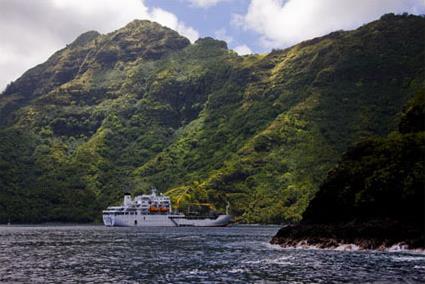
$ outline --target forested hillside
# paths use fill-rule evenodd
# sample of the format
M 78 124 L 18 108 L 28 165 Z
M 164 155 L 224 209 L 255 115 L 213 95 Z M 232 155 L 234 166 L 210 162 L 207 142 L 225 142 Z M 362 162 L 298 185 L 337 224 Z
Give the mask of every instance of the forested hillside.
M 424 210 L 425 198 L 425 92 L 417 94 L 414 98 L 410 100 L 404 109 L 399 126 L 399 131 L 395 131 L 384 137 L 374 137 L 363 141 L 349 148 L 335 168 L 331 171 L 313 200 L 304 214 L 304 223 L 330 223 L 347 222 L 355 220 L 360 221 L 375 219 L 388 219 L 400 221 L 406 224 L 412 223 L 423 230 L 425 218 Z
M 193 43 L 169 29 L 148 21 L 134 21 L 123 28 L 104 36 L 94 31 L 83 34 L 65 48 L 57 52 L 44 63 L 29 70 L 20 78 L 10 84 L 0 96 L 0 222 L 87 221 L 99 220 L 101 209 L 120 201 L 125 190 L 135 193 L 148 191 L 151 184 L 168 193 L 183 208 L 193 203 L 212 203 L 220 211 L 230 202 L 232 212 L 241 222 L 265 222 L 298 221 L 329 171 L 337 162 L 347 147 L 372 135 L 383 136 L 397 129 L 404 105 L 425 87 L 425 17 L 389 14 L 354 31 L 340 31 L 301 43 L 285 50 L 275 50 L 269 54 L 240 56 L 228 49 L 226 43 L 209 38 L 200 39 Z
M 424 212 L 425 206 L 425 92 L 420 92 L 408 102 L 402 113 L 398 130 L 384 137 L 371 137 L 350 147 L 338 163 L 330 172 L 304 213 L 302 223 L 284 227 L 272 238 L 272 243 L 287 247 L 296 246 L 300 244 L 324 248 L 335 248 L 341 245 L 354 245 L 362 249 L 374 249 L 383 250 L 395 246 L 399 246 L 410 249 L 423 249 L 425 245 L 425 216 Z

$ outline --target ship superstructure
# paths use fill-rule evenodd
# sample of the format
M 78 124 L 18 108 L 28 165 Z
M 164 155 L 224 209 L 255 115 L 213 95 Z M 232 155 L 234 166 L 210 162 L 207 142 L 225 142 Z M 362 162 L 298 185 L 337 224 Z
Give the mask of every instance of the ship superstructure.
M 224 226 L 228 225 L 231 219 L 231 215 L 220 215 L 215 218 L 200 218 L 186 217 L 184 214 L 173 212 L 170 198 L 162 194 L 158 195 L 156 189 L 152 189 L 152 194 L 146 195 L 147 194 L 136 196 L 133 200 L 130 194 L 125 194 L 122 206 L 112 206 L 103 211 L 103 221 L 106 226 L 191 226 L 203 226 L 207 227 L 220 226 Z

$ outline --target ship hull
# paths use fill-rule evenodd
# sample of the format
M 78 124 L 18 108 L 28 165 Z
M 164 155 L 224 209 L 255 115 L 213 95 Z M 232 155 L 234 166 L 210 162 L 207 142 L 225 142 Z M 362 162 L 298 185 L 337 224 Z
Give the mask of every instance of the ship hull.
M 132 227 L 185 227 L 189 226 L 194 227 L 220 227 L 227 226 L 231 220 L 231 216 L 227 215 L 221 215 L 214 219 L 207 218 L 201 219 L 197 219 L 187 218 L 183 215 L 173 215 L 169 214 L 165 215 L 117 215 L 103 214 L 103 221 L 105 226 Z

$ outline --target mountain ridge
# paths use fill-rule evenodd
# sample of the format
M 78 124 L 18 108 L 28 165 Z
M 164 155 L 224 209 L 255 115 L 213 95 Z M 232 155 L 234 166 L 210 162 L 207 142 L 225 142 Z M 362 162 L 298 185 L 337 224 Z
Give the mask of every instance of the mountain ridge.
M 54 66 L 47 66 L 45 72 L 33 71 L 38 76 L 47 76 L 39 81 L 25 74 L 0 94 L 0 137 L 4 145 L 0 151 L 4 170 L 2 176 L 6 190 L 0 192 L 0 207 L 5 209 L 0 221 L 11 218 L 18 221 L 79 220 L 96 220 L 102 208 L 120 200 L 121 193 L 129 187 L 135 193 L 147 190 L 153 184 L 166 191 L 184 208 L 197 201 L 212 202 L 221 210 L 230 201 L 232 212 L 243 222 L 267 222 L 298 221 L 326 174 L 350 144 L 371 135 L 384 135 L 397 128 L 397 115 L 405 104 L 424 84 L 424 68 L 420 63 L 425 54 L 420 32 L 425 26 L 424 17 L 385 15 L 379 20 L 352 31 L 338 32 L 264 55 L 237 56 L 224 42 L 207 38 L 191 43 L 173 31 L 144 21 L 134 22 L 117 31 L 103 36 L 92 32 L 70 44 Z M 24 202 L 14 195 L 29 195 L 40 204 L 46 203 L 47 213 L 16 215 L 17 207 Z M 26 155 L 14 161 L 9 155 L 17 153 L 10 142 L 18 139 L 23 145 L 14 145 Z M 150 24 L 150 32 L 136 29 Z M 37 88 L 27 87 L 33 81 L 41 85 Z M 53 201 L 45 196 L 52 195 Z

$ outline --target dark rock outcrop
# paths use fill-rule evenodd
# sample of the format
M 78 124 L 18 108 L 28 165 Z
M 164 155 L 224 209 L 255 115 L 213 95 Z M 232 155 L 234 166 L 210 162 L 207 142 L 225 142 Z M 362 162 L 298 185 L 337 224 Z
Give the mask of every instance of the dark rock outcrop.
M 405 224 L 390 220 L 372 220 L 366 222 L 334 224 L 306 224 L 290 225 L 280 229 L 276 235 L 272 238 L 271 243 L 279 245 L 283 247 L 315 247 L 325 249 L 334 249 L 346 245 L 353 245 L 361 249 L 385 250 L 396 246 L 407 249 L 425 249 L 425 241 L 423 228 L 413 224 Z

